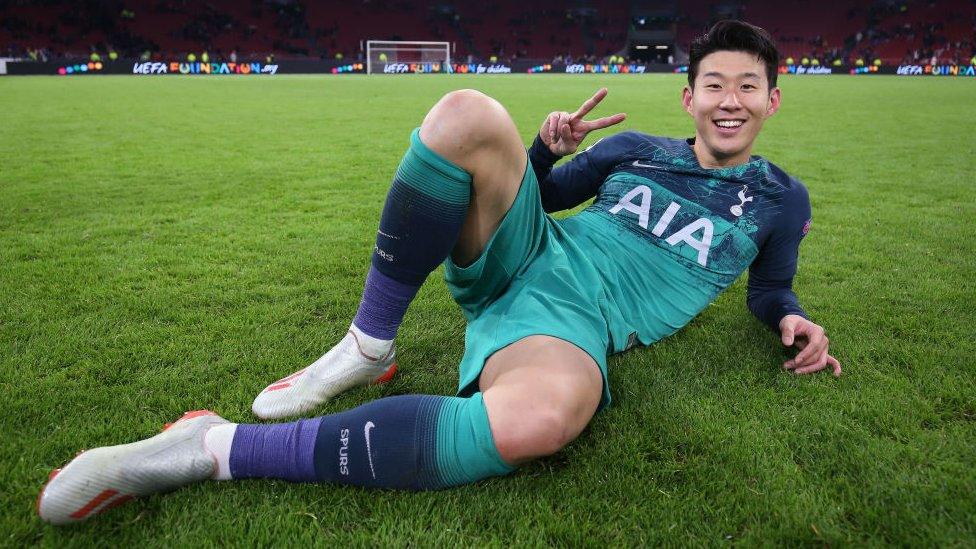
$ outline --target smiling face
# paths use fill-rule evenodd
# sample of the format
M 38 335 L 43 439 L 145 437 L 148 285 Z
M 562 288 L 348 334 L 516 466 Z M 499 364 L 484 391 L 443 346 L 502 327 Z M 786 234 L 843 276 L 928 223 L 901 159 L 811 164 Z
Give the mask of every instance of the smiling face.
M 778 110 L 780 103 L 780 88 L 769 89 L 765 63 L 753 53 L 723 50 L 710 53 L 701 59 L 693 89 L 686 86 L 683 92 L 683 104 L 686 111 L 694 118 L 696 129 L 694 151 L 700 164 L 707 168 L 726 167 L 746 163 L 749 159 L 753 144 L 765 120 Z

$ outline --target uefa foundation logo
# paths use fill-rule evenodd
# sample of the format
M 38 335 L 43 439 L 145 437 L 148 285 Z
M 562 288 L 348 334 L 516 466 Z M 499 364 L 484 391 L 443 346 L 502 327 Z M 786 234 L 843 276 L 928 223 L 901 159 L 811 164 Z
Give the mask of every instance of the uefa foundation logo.
M 147 75 L 173 74 L 186 75 L 273 75 L 277 74 L 279 66 L 275 64 L 264 64 L 257 62 L 195 62 L 190 63 L 177 61 L 167 62 L 137 62 L 133 64 L 132 74 Z

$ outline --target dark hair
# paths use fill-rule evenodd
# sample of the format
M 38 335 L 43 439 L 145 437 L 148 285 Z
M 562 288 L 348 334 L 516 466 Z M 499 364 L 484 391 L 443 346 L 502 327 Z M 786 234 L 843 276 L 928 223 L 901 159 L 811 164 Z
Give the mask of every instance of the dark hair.
M 770 90 L 776 86 L 779 61 L 779 52 L 769 33 L 761 28 L 745 22 L 736 20 L 724 20 L 716 23 L 703 35 L 695 39 L 691 44 L 689 57 L 688 80 L 689 86 L 693 88 L 701 60 L 706 56 L 717 51 L 738 51 L 754 54 L 765 63 L 767 78 Z

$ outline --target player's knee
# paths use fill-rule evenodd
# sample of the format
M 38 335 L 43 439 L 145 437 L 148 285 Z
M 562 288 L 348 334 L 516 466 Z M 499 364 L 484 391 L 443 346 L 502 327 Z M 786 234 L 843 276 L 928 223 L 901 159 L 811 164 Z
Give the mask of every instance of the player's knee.
M 421 126 L 420 135 L 426 145 L 439 153 L 456 162 L 464 158 L 478 148 L 498 145 L 513 135 L 518 138 L 514 125 L 504 108 L 492 98 L 476 90 L 464 89 L 449 92 L 432 108 L 425 118 Z
M 431 111 L 438 111 L 439 116 L 448 116 L 472 118 L 478 114 L 494 111 L 500 106 L 498 102 L 482 92 L 471 89 L 462 89 L 446 93 Z
M 518 463 L 531 459 L 555 454 L 575 439 L 578 433 L 572 424 L 572 419 L 569 414 L 557 409 L 540 410 L 536 409 L 529 412 L 517 419 L 507 421 L 502 425 L 492 426 L 496 445 L 500 455 L 507 463 Z

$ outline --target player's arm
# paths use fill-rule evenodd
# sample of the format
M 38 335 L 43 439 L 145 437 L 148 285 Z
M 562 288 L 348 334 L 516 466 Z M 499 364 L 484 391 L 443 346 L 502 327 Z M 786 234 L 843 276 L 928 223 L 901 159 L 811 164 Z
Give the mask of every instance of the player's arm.
M 593 197 L 609 172 L 611 160 L 598 153 L 579 155 L 570 162 L 553 170 L 552 166 L 562 157 L 574 153 L 589 132 L 616 124 L 624 120 L 626 115 L 622 113 L 590 121 L 582 120 L 608 93 L 604 87 L 586 101 L 575 113 L 555 112 L 549 114 L 528 152 L 538 182 L 543 206 L 548 213 L 574 207 Z
M 806 190 L 798 184 L 791 199 L 785 204 L 785 208 L 776 227 L 766 240 L 750 268 L 747 293 L 747 304 L 751 312 L 760 320 L 780 333 L 782 343 L 788 347 L 795 347 L 800 351 L 794 358 L 785 362 L 783 367 L 798 374 L 812 373 L 830 366 L 837 377 L 841 374 L 840 363 L 829 353 L 829 341 L 823 328 L 810 320 L 800 304 L 792 286 L 797 267 L 799 244 L 809 228 L 810 206 Z

